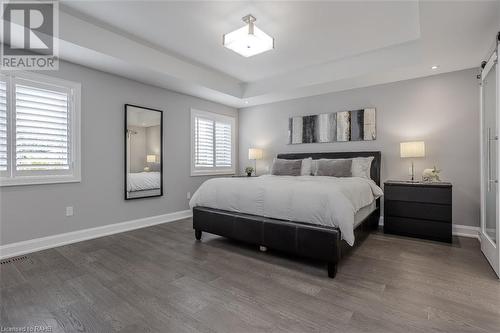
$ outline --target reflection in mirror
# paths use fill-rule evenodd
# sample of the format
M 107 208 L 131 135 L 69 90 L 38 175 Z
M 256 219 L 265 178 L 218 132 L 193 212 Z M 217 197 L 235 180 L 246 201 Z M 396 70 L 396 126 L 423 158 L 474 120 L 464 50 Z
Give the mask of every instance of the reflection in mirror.
M 132 199 L 159 196 L 163 195 L 162 155 L 163 113 L 161 110 L 157 110 L 126 104 L 125 107 L 125 122 L 126 126 L 125 137 L 126 148 L 125 155 L 125 180 L 126 184 L 125 195 L 125 199 Z

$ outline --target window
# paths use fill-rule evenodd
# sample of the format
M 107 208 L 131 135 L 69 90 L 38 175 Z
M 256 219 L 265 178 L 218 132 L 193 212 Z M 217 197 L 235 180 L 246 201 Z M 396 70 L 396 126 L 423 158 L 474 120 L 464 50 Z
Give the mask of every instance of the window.
M 233 174 L 235 171 L 234 159 L 235 161 L 235 132 L 234 134 L 235 120 L 233 117 L 202 111 L 191 109 L 191 136 L 192 140 L 191 149 L 191 175 Z
M 30 73 L 17 73 L 13 75 L 0 75 L 0 186 L 73 182 L 80 181 L 80 84 L 41 75 L 37 75 Z

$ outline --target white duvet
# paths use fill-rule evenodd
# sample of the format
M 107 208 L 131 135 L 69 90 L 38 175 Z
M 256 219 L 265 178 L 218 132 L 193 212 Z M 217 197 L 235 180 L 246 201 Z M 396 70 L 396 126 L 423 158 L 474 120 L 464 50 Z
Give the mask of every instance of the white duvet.
M 145 190 L 158 189 L 160 188 L 160 184 L 161 180 L 160 172 L 140 172 L 138 173 L 129 173 L 128 175 L 127 190 L 128 192 Z
M 243 178 L 214 178 L 203 183 L 190 200 L 190 207 L 201 206 L 274 218 L 293 221 L 312 223 L 322 225 L 338 227 L 344 240 L 350 245 L 354 245 L 354 215 L 361 208 L 370 204 L 384 193 L 372 180 L 358 177 L 341 178 L 316 176 L 280 176 L 264 175 L 266 176 Z

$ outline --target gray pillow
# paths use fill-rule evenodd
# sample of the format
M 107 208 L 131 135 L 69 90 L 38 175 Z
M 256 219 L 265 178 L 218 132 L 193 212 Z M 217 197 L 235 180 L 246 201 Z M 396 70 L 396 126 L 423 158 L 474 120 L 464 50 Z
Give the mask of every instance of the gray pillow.
M 351 169 L 352 163 L 352 159 L 327 160 L 323 160 L 321 159 L 317 161 L 317 166 L 315 176 L 320 176 L 343 177 L 351 177 L 352 175 Z
M 301 172 L 302 162 L 302 160 L 294 160 L 278 159 L 274 159 L 271 172 L 272 175 L 291 176 L 300 176 Z
M 149 167 L 151 172 L 160 172 L 161 170 L 161 164 L 159 163 L 150 163 Z

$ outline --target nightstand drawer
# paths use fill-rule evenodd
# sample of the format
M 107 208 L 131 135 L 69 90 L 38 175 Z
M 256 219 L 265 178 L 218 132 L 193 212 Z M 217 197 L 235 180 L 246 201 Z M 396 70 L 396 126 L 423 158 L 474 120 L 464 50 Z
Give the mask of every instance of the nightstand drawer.
M 451 223 L 452 219 L 452 209 L 451 205 L 442 205 L 417 202 L 385 200 L 385 211 L 388 216 L 401 217 L 420 219 L 434 220 Z
M 452 242 L 452 224 L 443 222 L 395 217 L 387 216 L 389 217 L 384 217 L 384 232 L 406 236 L 436 240 L 448 242 Z
M 391 200 L 406 201 L 426 203 L 445 204 L 451 205 L 452 201 L 452 197 L 450 189 L 445 187 L 435 187 L 413 186 L 386 185 L 384 195 L 386 200 Z

